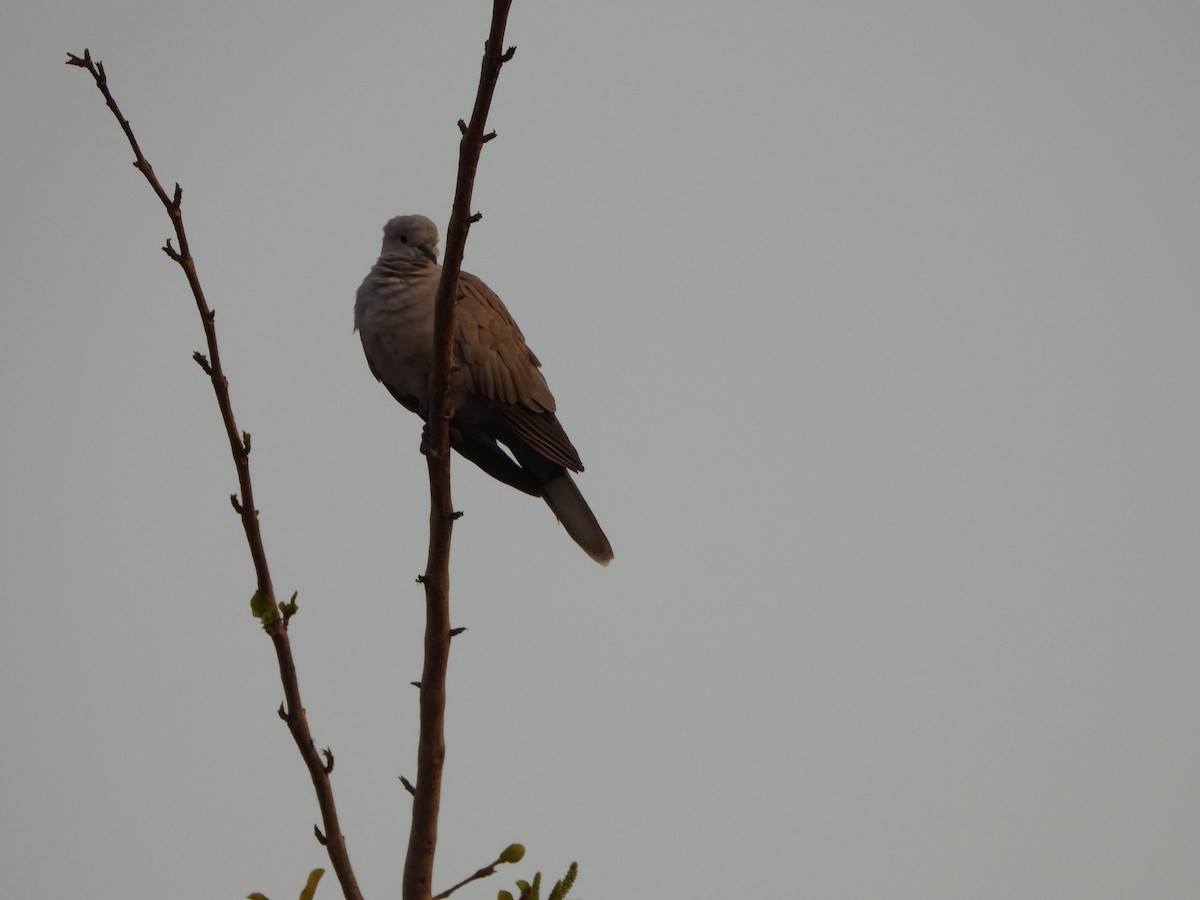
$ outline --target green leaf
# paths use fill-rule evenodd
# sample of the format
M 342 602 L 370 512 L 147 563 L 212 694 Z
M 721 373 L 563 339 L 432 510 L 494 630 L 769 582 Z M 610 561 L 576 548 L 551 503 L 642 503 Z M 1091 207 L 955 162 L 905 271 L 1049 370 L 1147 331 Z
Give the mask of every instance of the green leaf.
M 252 614 L 261 621 L 264 626 L 274 621 L 276 614 L 275 606 L 267 595 L 262 591 L 258 589 L 252 597 L 250 602 Z
M 299 900 L 313 900 L 318 883 L 325 872 L 324 868 L 316 868 L 310 872 L 306 885 L 300 895 Z

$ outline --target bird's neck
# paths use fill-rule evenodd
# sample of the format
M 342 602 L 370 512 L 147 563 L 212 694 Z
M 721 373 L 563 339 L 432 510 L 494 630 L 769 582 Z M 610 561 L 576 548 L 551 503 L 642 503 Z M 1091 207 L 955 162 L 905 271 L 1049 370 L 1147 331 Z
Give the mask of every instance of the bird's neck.
M 439 266 L 423 257 L 397 256 L 380 256 L 377 261 L 371 273 L 378 277 L 388 277 L 409 278 L 426 270 L 437 270 Z

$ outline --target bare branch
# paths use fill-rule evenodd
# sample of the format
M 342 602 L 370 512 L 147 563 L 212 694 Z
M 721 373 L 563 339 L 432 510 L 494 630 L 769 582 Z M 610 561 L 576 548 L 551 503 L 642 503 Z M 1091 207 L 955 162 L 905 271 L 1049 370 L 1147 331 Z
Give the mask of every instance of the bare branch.
M 176 182 L 172 196 L 166 193 L 141 149 L 128 120 L 123 116 L 109 88 L 103 64 L 92 60 L 89 49 L 80 57 L 68 53 L 68 64 L 88 70 L 129 142 L 135 156 L 135 163 L 164 207 L 173 225 L 178 251 L 169 238 L 162 250 L 183 269 L 194 298 L 206 336 L 207 354 L 196 353 L 193 357 L 209 376 L 217 400 L 236 469 L 241 501 L 236 493 L 229 498 L 241 519 L 257 579 L 257 596 L 266 597 L 275 615 L 264 617 L 264 628 L 275 647 L 285 698 L 279 712 L 290 731 L 313 780 L 325 830 L 314 829 L 319 842 L 326 847 L 346 898 L 361 900 L 338 820 L 329 774 L 333 763 L 330 755 L 327 765 L 315 747 L 303 705 L 286 625 L 276 601 L 259 526 L 249 468 L 249 435 L 238 430 L 220 357 L 215 326 L 215 316 L 204 297 L 184 227 L 181 205 L 183 189 Z
M 403 900 L 431 900 L 432 878 L 437 839 L 442 773 L 445 754 L 444 723 L 446 673 L 450 646 L 449 555 L 454 514 L 450 486 L 450 453 L 449 420 L 452 414 L 450 401 L 451 347 L 457 289 L 466 237 L 471 221 L 471 198 L 490 105 L 502 64 L 513 54 L 501 52 L 511 0 L 494 0 L 491 25 L 483 56 L 478 90 L 471 118 L 461 137 L 457 184 L 448 227 L 442 274 L 437 293 L 426 441 L 431 498 L 429 551 L 423 581 L 426 597 L 425 657 L 420 692 L 420 731 L 412 823 L 404 869 L 402 891 Z

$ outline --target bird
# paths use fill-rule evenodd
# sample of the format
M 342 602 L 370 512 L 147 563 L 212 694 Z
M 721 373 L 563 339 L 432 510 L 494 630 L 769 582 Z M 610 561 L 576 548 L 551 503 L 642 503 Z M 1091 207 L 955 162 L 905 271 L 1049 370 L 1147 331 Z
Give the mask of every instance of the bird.
M 584 470 L 580 457 L 557 418 L 555 400 L 541 371 L 541 364 L 500 297 L 476 276 L 460 272 L 452 348 L 450 439 L 454 450 L 499 481 L 545 501 L 569 535 L 594 561 L 606 566 L 614 557 L 611 545 L 571 475 Z M 384 227 L 381 254 L 357 291 L 354 319 L 371 372 L 403 407 L 428 421 L 428 386 L 433 350 L 435 299 L 442 268 L 438 263 L 438 228 L 432 220 L 422 215 L 403 215 L 390 219 Z

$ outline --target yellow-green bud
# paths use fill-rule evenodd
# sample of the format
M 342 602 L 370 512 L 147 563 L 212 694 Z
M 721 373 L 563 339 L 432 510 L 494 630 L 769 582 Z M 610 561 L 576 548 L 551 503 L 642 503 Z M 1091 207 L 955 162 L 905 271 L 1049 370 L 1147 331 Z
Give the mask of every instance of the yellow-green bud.
M 525 849 L 523 845 L 518 843 L 511 844 L 501 853 L 499 858 L 500 862 L 513 864 L 521 861 L 525 854 Z

